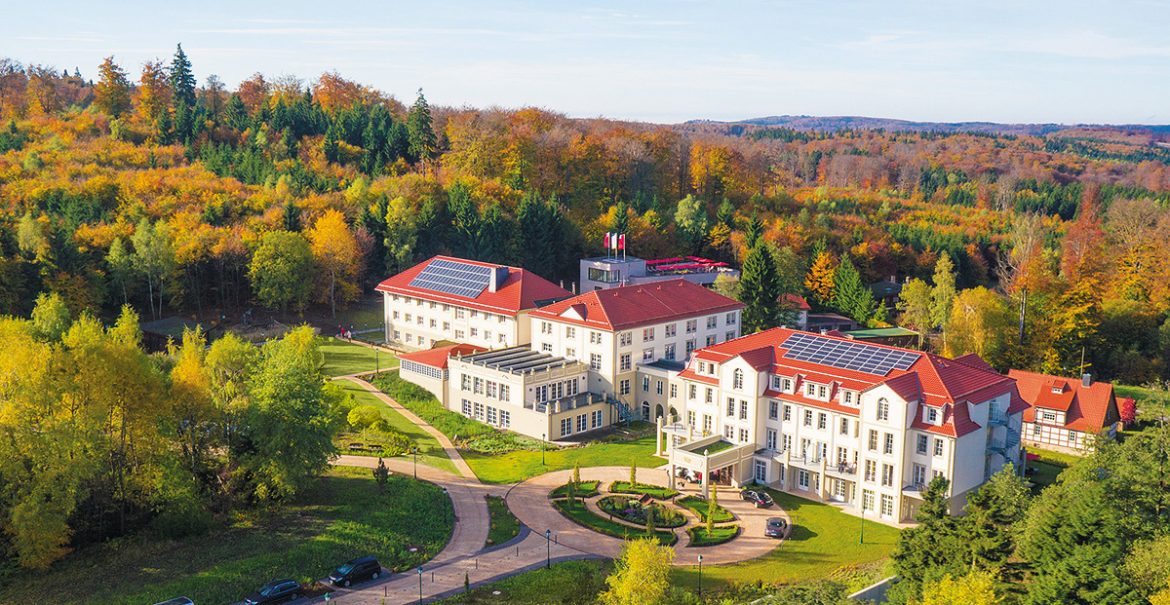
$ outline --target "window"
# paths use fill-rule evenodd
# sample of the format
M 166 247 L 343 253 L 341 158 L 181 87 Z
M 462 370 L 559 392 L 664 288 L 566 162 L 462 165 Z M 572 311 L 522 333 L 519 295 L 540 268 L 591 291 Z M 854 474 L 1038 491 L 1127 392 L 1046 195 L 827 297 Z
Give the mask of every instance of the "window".
M 437 327 L 437 321 L 434 319 L 430 319 L 429 322 L 429 327 L 433 329 Z
M 687 411 L 687 423 L 689 427 L 694 428 L 696 427 L 696 413 L 693 411 Z
M 824 413 L 819 413 L 817 420 L 817 429 L 824 430 L 827 426 L 827 415 Z
M 400 315 L 399 311 L 395 310 L 392 314 L 393 319 L 399 319 Z
M 643 376 L 642 381 L 642 388 L 643 392 L 649 392 L 650 388 L 650 380 L 649 376 Z
M 740 428 L 739 433 L 739 443 L 747 443 L 749 439 L 749 434 L 748 430 Z
M 725 340 L 732 340 L 736 338 L 736 333 L 733 331 L 727 331 L 725 334 Z
M 565 328 L 565 334 L 566 338 L 575 338 L 575 328 L 570 326 L 569 326 Z
M 654 360 L 654 348 L 645 348 L 642 353 L 642 362 L 650 362 Z
M 703 434 L 706 435 L 710 434 L 712 429 L 712 417 L 708 414 L 703 414 Z
M 932 407 L 928 407 L 926 417 L 927 415 L 927 422 L 933 424 L 937 424 L 938 414 L 938 410 Z
M 664 337 L 674 337 L 677 332 L 677 325 L 672 323 L 665 326 L 664 329 Z
M 457 319 L 461 319 L 465 318 L 465 310 L 461 308 L 457 308 L 455 311 L 455 318 Z
M 479 313 L 478 312 L 478 311 L 473 309 L 470 313 L 471 318 L 477 318 Z
M 577 356 L 575 348 L 566 348 L 565 356 L 570 359 L 576 359 Z
M 631 369 L 631 353 L 624 353 L 620 355 L 620 361 L 619 365 L 621 371 L 627 371 Z M 596 357 L 598 360 L 596 369 L 600 369 L 600 355 L 593 355 L 590 357 Z
M 934 456 L 943 456 L 943 440 L 939 438 L 934 438 Z
M 572 418 L 565 418 L 560 420 L 560 435 L 563 436 L 570 435 L 572 432 Z
M 791 449 L 792 439 L 791 435 L 787 434 L 782 434 L 782 442 L 784 451 Z
M 510 412 L 506 410 L 500 410 L 500 419 L 499 423 L 500 427 L 505 428 L 510 427 Z
M 807 491 L 809 488 L 809 473 L 804 470 L 798 470 L 797 483 L 799 488 Z
M 697 397 L 697 389 L 696 385 L 690 383 L 688 391 L 688 398 L 691 400 L 695 400 Z
M 474 415 L 475 419 L 480 420 L 484 419 L 484 406 L 482 403 L 476 402 L 473 405 Z
M 619 336 L 619 342 L 620 346 L 629 346 L 632 342 L 632 332 L 622 332 Z
M 767 429 L 766 436 L 766 441 L 765 445 L 767 449 L 775 450 L 777 442 L 777 432 L 773 429 Z
M 1044 411 L 1041 413 L 1041 417 L 1044 422 L 1052 423 L 1056 421 L 1056 413 L 1049 411 Z M 409 314 L 406 319 L 409 321 Z
M 916 452 L 919 454 L 927 454 L 928 448 L 928 437 L 925 435 L 917 435 Z
M 727 399 L 726 414 L 729 417 L 733 417 L 735 413 L 735 401 L 732 397 Z
M 628 395 L 630 392 L 630 381 L 627 379 L 619 381 L 619 394 L 624 395 Z
M 454 331 L 456 341 L 457 340 L 464 338 L 465 334 L 464 330 L 462 330 L 458 329 Z M 551 351 L 551 344 L 550 347 L 549 351 Z
M 445 331 L 449 331 L 450 329 L 450 323 L 445 321 L 442 325 L 442 330 Z
M 686 322 L 685 332 L 689 334 L 697 332 L 697 320 L 691 319 Z
M 541 351 L 545 353 L 552 353 L 552 343 L 541 343 Z M 599 369 L 599 364 L 598 367 L 593 369 Z M 599 358 L 599 356 L 594 355 L 594 356 Z
M 736 322 L 736 312 L 730 312 L 726 314 L 725 321 L 727 325 L 734 325 Z
M 603 422 L 603 416 L 602 411 L 598 410 L 591 413 L 591 428 L 594 429 L 601 427 Z
M 663 393 L 663 386 L 664 384 L 662 380 L 657 380 L 656 383 L 656 394 L 658 395 L 662 395 Z
M 475 377 L 473 383 L 473 392 L 476 394 L 482 394 L 484 391 L 484 380 L 478 377 Z
M 499 399 L 503 401 L 508 401 L 510 393 L 510 387 L 505 384 L 499 384 Z
M 696 346 L 696 342 L 693 338 L 686 341 L 685 346 L 686 353 L 688 356 L 695 350 Z
M 711 346 L 715 344 L 716 344 L 716 337 L 713 335 L 708 335 L 705 340 L 706 347 L 707 346 Z
M 489 397 L 496 398 L 497 392 L 497 383 L 490 381 L 486 381 L 486 390 L 485 394 Z
M 581 414 L 577 416 L 577 432 L 585 432 L 588 428 L 587 424 L 588 420 L 588 414 Z
M 819 386 L 818 387 L 818 397 L 822 399 L 826 398 L 826 386 L 822 385 L 821 385 Z
M 813 412 L 810 410 L 805 410 L 803 422 L 803 426 L 812 426 L 813 416 Z
M 664 350 L 664 358 L 668 360 L 676 360 L 676 345 L 672 343 L 665 345 Z
M 881 515 L 887 517 L 892 517 L 894 513 L 894 500 L 892 496 L 885 494 L 881 495 Z
M 770 379 L 771 388 L 774 390 L 780 390 L 780 380 L 781 380 L 779 376 L 772 376 Z
M 413 336 L 412 334 L 408 333 L 407 332 L 405 339 L 407 343 L 408 343 L 412 342 Z
M 713 402 L 713 389 L 708 386 L 705 390 L 705 402 L 709 404 Z
M 487 423 L 491 425 L 497 424 L 497 408 L 492 406 L 487 406 Z
M 865 462 L 864 473 L 865 481 L 872 482 L 876 480 L 876 462 L 872 460 L 866 460 Z
M 881 398 L 878 402 L 877 407 L 877 421 L 889 421 L 889 406 L 888 402 L 885 398 Z
M 848 435 L 849 431 L 849 425 L 850 423 L 848 418 L 841 418 L 839 431 L 841 435 Z
M 472 405 L 469 400 L 463 399 L 461 405 L 461 409 L 462 413 L 466 416 L 472 416 Z
M 786 404 L 783 407 L 783 421 L 790 421 L 791 417 L 792 407 Z
M 884 486 L 892 486 L 894 477 L 894 466 L 887 464 L 882 464 L 882 477 L 881 484 Z
M 862 499 L 862 506 L 863 510 L 868 511 L 874 511 L 875 496 L 874 492 L 870 490 L 863 490 Z
M 724 437 L 729 440 L 732 440 L 734 437 L 734 427 L 729 425 L 725 425 Z
M 1078 432 L 1069 430 L 1068 433 L 1068 439 L 1070 443 L 1075 445 L 1077 441 L 1078 437 Z
M 677 398 L 677 384 L 670 384 L 670 398 Z M 693 392 L 692 394 L 692 399 L 693 397 Z
M 917 486 L 922 486 L 926 484 L 926 467 L 920 464 L 913 464 L 912 478 L 913 484 Z
M 743 387 L 744 379 L 744 374 L 742 370 L 738 368 L 734 370 L 733 377 L 733 388 L 740 391 Z
M 748 417 L 748 401 L 741 401 L 739 411 L 739 418 L 742 420 L 746 420 Z
M 476 327 L 472 327 L 468 330 L 470 331 L 470 336 L 474 338 L 474 337 L 478 337 L 477 336 L 478 329 Z
M 1033 436 L 1038 439 L 1042 433 L 1042 427 L 1038 424 L 1033 424 Z M 922 453 L 925 453 L 925 447 L 924 450 Z
M 602 344 L 602 336 L 600 332 L 594 331 L 589 331 L 590 339 L 590 344 Z
M 790 379 L 785 378 L 782 382 L 782 390 L 785 392 L 791 392 L 792 388 L 792 383 Z
M 778 416 L 779 404 L 775 401 L 769 401 L 769 412 L 768 417 L 772 420 L 777 420 Z
M 870 429 L 868 435 L 868 451 L 877 451 L 878 445 L 878 431 Z
M 404 317 L 405 321 L 409 323 L 410 322 L 412 321 L 412 314 L 408 313 L 406 313 Z
M 806 394 L 809 396 L 813 396 L 815 393 L 815 385 L 811 383 L 807 383 L 806 388 Z
M 893 454 L 894 446 L 894 435 L 891 433 L 885 433 L 884 438 L 884 442 L 883 453 L 888 455 Z
M 655 330 L 652 326 L 651 328 L 647 328 L 643 329 L 643 342 L 654 341 L 654 336 Z
M 590 369 L 598 372 L 601 368 L 601 355 L 597 353 L 590 353 Z
M 709 330 L 717 327 L 717 316 L 708 316 L 706 322 L 706 326 Z

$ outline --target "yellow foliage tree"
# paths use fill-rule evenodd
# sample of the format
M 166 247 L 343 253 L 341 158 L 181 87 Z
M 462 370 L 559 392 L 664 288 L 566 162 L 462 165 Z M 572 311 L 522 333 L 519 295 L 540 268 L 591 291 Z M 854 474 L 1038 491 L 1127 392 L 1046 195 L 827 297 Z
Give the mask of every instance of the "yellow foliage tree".
M 360 268 L 360 253 L 357 241 L 341 213 L 335 210 L 329 210 L 318 218 L 309 232 L 310 246 L 314 260 L 320 269 L 319 274 L 325 283 L 320 298 L 329 302 L 335 317 L 338 299 L 344 302 L 352 300 L 358 295 L 359 289 L 356 279 Z
M 668 578 L 675 553 L 671 548 L 659 545 L 652 539 L 637 539 L 626 543 L 621 557 L 616 563 L 616 570 L 606 580 L 609 588 L 600 595 L 600 602 L 604 605 L 658 605 L 667 603 L 670 584 Z
M 836 263 L 830 254 L 825 251 L 821 251 L 816 256 L 805 278 L 805 286 L 813 295 L 816 301 L 823 305 L 829 304 L 834 298 Z
M 923 598 L 917 605 L 996 605 L 1002 602 L 1002 598 L 996 595 L 994 587 L 994 581 L 991 573 L 974 571 L 966 576 L 957 579 L 953 578 L 948 574 L 936 583 L 923 587 Z

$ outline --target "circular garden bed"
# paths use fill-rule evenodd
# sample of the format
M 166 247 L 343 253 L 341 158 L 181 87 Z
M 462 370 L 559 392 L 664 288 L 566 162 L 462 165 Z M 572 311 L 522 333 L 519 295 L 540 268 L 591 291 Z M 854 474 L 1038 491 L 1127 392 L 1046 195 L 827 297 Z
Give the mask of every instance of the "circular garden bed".
M 639 499 L 621 495 L 611 495 L 601 498 L 597 503 L 599 508 L 603 511 L 612 516 L 636 525 L 645 525 L 647 521 L 647 514 L 652 514 L 655 527 L 668 528 L 682 527 L 687 521 L 686 516 L 676 509 L 652 502 L 642 503 Z

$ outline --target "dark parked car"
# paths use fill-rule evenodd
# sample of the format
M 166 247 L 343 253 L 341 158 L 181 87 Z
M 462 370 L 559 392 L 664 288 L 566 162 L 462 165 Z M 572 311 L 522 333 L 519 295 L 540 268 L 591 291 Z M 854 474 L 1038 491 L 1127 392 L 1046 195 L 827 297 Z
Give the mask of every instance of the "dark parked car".
M 765 530 L 765 536 L 773 538 L 783 538 L 787 527 L 787 523 L 784 518 L 774 517 L 768 519 Z
M 745 490 L 740 493 L 743 500 L 752 502 L 757 508 L 764 508 L 772 506 L 773 500 L 766 492 L 753 490 Z
M 351 583 L 380 578 L 382 569 L 377 559 L 371 556 L 367 556 L 351 560 L 342 565 L 332 572 L 328 578 L 333 585 L 349 587 Z
M 186 597 L 176 597 L 154 605 L 194 605 L 194 602 L 190 599 Z
M 265 605 L 290 601 L 303 596 L 303 591 L 299 583 L 291 579 L 272 580 L 264 585 L 255 593 L 246 597 L 244 601 L 245 605 Z

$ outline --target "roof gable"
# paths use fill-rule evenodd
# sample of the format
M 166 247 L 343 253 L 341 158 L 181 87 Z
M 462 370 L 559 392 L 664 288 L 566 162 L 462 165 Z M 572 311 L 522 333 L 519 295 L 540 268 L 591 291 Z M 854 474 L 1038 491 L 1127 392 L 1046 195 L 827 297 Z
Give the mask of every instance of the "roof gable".
M 601 328 L 614 331 L 741 309 L 743 304 L 694 283 L 681 279 L 675 279 L 589 292 L 545 306 L 533 312 L 532 316 Z
M 376 291 L 414 297 L 426 300 L 467 307 L 489 312 L 514 316 L 521 311 L 535 308 L 550 301 L 573 296 L 570 292 L 525 269 L 439 255 L 431 258 L 385 280 L 377 286 Z M 494 290 L 489 287 L 473 297 L 438 291 L 411 285 L 414 279 L 435 260 L 449 261 L 507 271 L 507 275 Z
M 1081 380 L 1011 369 L 1009 376 L 1015 380 L 1021 397 L 1029 406 L 1024 415 L 1025 422 L 1036 422 L 1036 409 L 1040 409 L 1064 412 L 1064 426 L 1071 430 L 1096 433 L 1117 422 L 1120 418 L 1113 386 L 1109 383 L 1095 382 L 1086 387 Z

